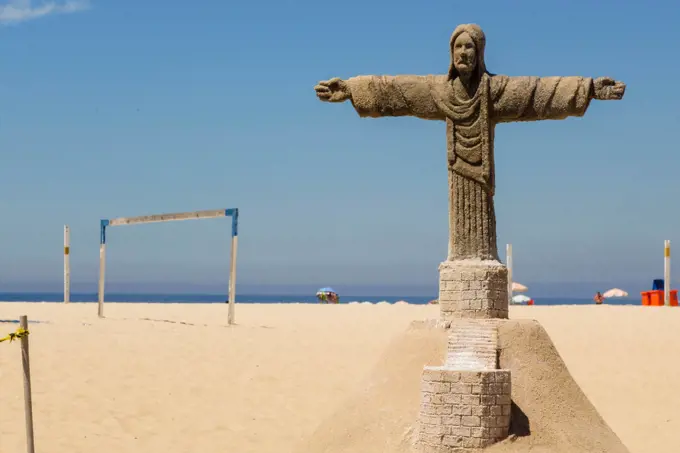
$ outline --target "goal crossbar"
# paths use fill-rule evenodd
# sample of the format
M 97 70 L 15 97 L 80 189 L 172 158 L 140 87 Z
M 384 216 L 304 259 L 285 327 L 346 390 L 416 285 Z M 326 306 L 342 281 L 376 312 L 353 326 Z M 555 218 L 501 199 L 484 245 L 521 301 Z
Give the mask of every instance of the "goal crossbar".
M 230 271 L 228 305 L 228 324 L 233 324 L 234 320 L 236 273 L 236 262 L 238 242 L 238 208 L 229 208 L 231 209 L 208 210 L 177 213 L 171 213 L 132 217 L 122 217 L 111 219 L 101 219 L 100 224 L 100 265 L 98 295 L 98 316 L 103 318 L 104 291 L 105 277 L 106 235 L 108 227 L 139 224 L 200 219 L 204 219 L 224 217 L 231 217 L 231 231 L 232 241 L 231 248 Z

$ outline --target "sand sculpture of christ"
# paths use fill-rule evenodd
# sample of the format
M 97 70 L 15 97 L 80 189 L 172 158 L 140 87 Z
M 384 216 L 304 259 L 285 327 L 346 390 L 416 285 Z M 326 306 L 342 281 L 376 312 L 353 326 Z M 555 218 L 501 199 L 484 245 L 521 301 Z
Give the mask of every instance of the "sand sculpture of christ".
M 447 261 L 440 266 L 440 306 L 450 301 L 454 306 L 444 310 L 460 317 L 507 317 L 507 274 L 499 261 L 496 239 L 496 224 L 493 200 L 495 188 L 494 177 L 494 130 L 496 124 L 504 122 L 554 120 L 583 116 L 592 100 L 620 100 L 625 93 L 625 84 L 606 77 L 594 79 L 585 77 L 514 77 L 492 74 L 487 71 L 484 60 L 485 36 L 481 28 L 473 24 L 463 24 L 454 29 L 450 42 L 451 59 L 448 74 L 440 75 L 359 76 L 344 80 L 337 78 L 321 82 L 314 88 L 321 101 L 338 102 L 350 100 L 360 117 L 413 116 L 423 119 L 445 121 L 446 127 L 449 186 L 449 247 Z M 487 267 L 480 267 L 479 260 Z

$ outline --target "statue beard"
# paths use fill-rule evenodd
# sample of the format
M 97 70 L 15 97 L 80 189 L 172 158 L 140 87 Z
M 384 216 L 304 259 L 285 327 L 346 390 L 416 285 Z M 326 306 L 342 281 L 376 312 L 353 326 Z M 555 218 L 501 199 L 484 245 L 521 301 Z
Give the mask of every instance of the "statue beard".
M 459 77 L 466 81 L 466 82 L 470 80 L 475 73 L 476 67 L 476 65 L 468 65 L 464 67 L 456 67 Z
M 479 85 L 480 81 L 477 76 L 477 65 L 461 68 L 456 68 L 458 75 L 459 83 L 461 83 L 463 87 L 468 94 L 468 96 L 473 97 L 477 90 Z

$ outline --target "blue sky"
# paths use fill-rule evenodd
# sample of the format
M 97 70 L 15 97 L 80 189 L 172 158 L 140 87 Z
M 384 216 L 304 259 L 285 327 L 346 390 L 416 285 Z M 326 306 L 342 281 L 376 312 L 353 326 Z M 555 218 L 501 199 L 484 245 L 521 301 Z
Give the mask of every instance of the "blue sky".
M 77 288 L 96 288 L 99 218 L 232 207 L 240 208 L 239 282 L 247 288 L 294 285 L 386 288 L 401 286 L 437 288 L 437 266 L 447 252 L 447 192 L 444 124 L 408 118 L 360 119 L 349 104 L 331 105 L 317 101 L 312 88 L 319 80 L 363 74 L 444 73 L 448 67 L 448 37 L 458 23 L 480 23 L 487 36 L 487 66 L 491 72 L 512 75 L 556 75 L 611 76 L 628 84 L 623 102 L 593 102 L 584 119 L 501 125 L 496 130 L 498 248 L 513 242 L 516 279 L 525 283 L 599 282 L 641 290 L 663 274 L 663 239 L 671 239 L 680 251 L 680 177 L 678 59 L 680 4 L 671 1 L 641 2 L 587 1 L 457 2 L 433 0 L 416 7 L 414 2 L 346 0 L 342 4 L 305 1 L 250 2 L 130 0 L 48 3 L 0 0 L 0 290 L 60 289 L 63 224 L 72 229 L 72 278 Z M 226 288 L 229 245 L 229 220 L 207 220 L 116 228 L 109 233 L 108 280 L 113 288 L 190 289 Z

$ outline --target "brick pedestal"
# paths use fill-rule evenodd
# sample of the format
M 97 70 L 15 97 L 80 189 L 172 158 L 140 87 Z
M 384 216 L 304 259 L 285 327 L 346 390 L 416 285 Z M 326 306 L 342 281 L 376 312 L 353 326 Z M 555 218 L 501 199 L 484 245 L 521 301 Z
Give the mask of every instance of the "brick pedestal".
M 442 262 L 440 266 L 439 301 L 441 320 L 449 320 L 461 318 L 487 319 L 496 318 L 508 318 L 507 268 L 498 261 L 486 260 L 460 260 Z
M 425 367 L 422 378 L 421 408 L 419 418 L 415 446 L 421 453 L 469 453 L 476 452 L 507 437 L 509 428 L 511 404 L 510 370 L 464 371 L 455 370 L 444 367 Z

